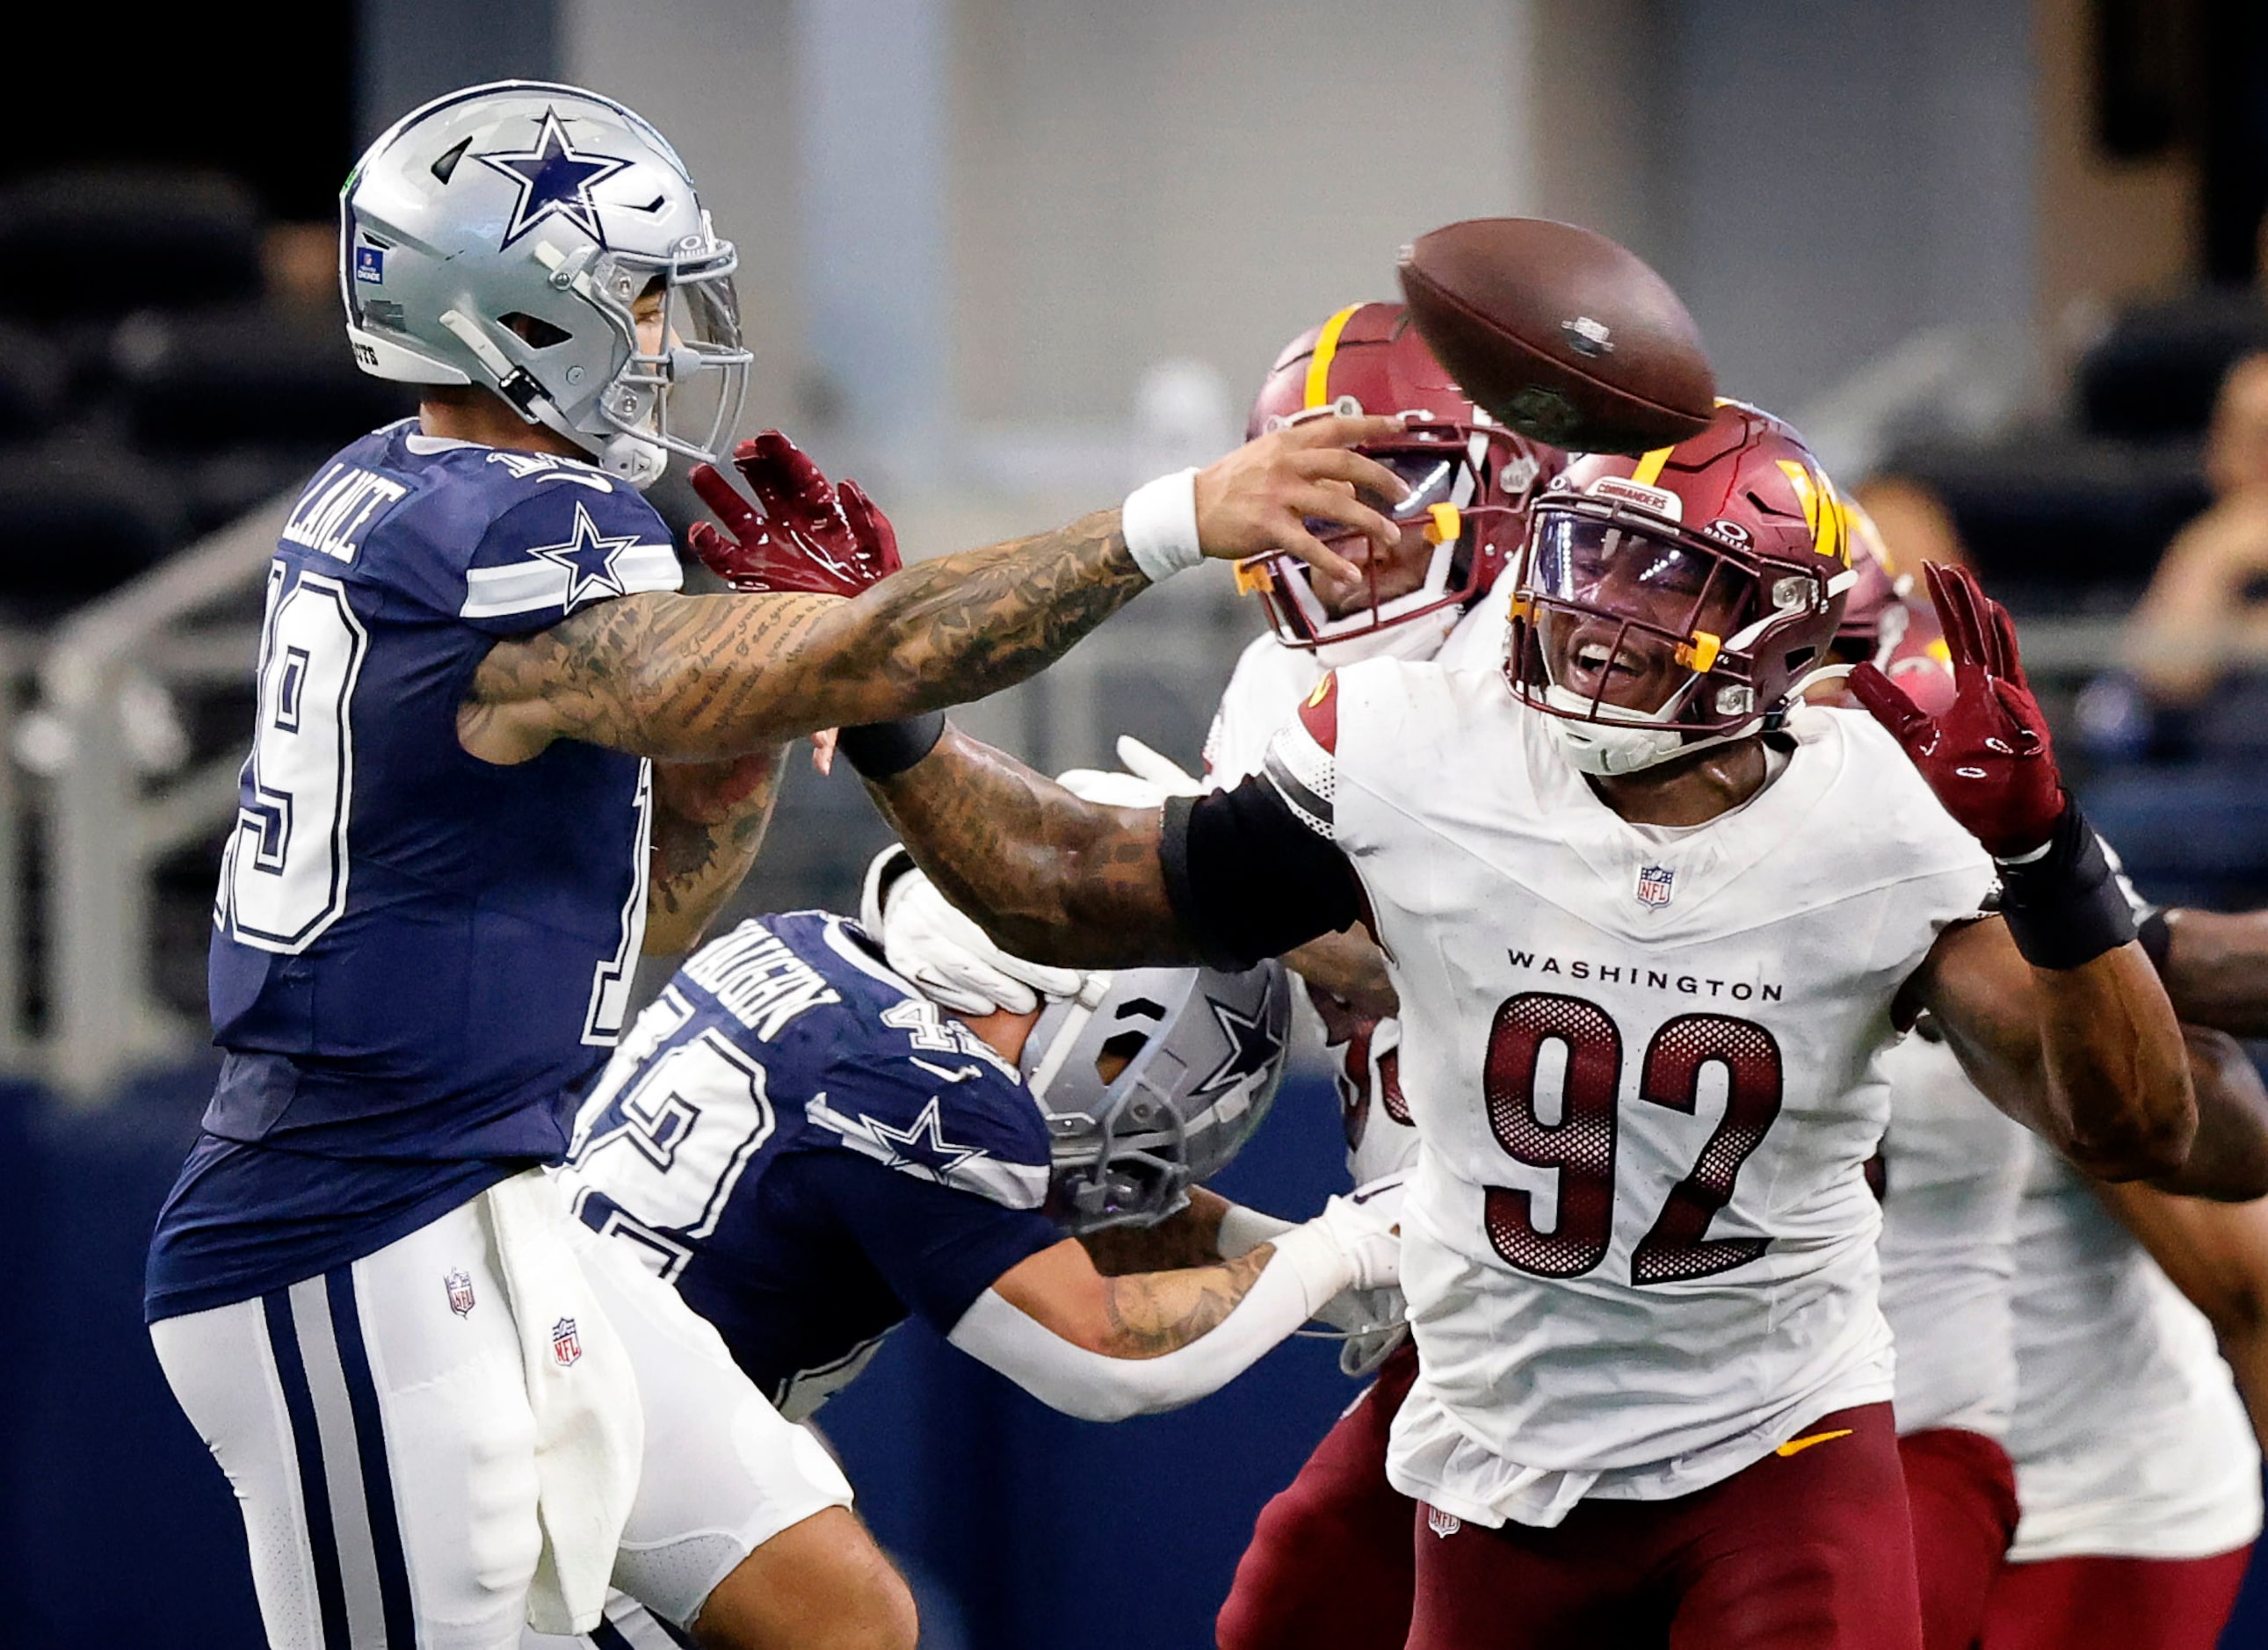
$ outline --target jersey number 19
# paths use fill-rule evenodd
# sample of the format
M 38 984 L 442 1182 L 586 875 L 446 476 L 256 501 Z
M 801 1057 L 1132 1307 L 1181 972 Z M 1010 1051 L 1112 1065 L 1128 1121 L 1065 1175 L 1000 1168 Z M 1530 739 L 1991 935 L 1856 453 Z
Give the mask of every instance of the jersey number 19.
M 258 679 L 254 742 L 245 771 L 245 795 L 223 864 L 215 920 L 238 940 L 259 949 L 288 954 L 301 953 L 335 921 L 346 907 L 349 861 L 346 833 L 354 773 L 350 706 L 369 639 L 337 579 L 306 572 L 286 591 L 287 571 L 281 562 L 270 565 Z

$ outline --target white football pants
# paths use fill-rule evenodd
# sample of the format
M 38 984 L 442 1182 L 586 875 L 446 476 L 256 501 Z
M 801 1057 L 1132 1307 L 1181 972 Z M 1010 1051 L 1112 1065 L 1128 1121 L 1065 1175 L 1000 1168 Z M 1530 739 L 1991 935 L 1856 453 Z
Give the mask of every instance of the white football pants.
M 520 1349 L 482 1200 L 475 1199 L 365 1258 L 253 1300 L 161 1321 L 151 1327 L 154 1346 L 175 1396 L 232 1482 L 246 1522 L 257 1597 L 273 1650 L 514 1650 L 541 1546 L 532 1418 Z M 783 1420 L 732 1361 L 717 1333 L 633 1257 L 575 1223 L 576 1252 L 593 1293 L 629 1352 L 644 1415 L 645 1443 L 639 1484 L 612 1578 L 615 1586 L 676 1624 L 689 1623 L 717 1583 L 770 1536 L 852 1496 L 840 1470 L 810 1433 Z

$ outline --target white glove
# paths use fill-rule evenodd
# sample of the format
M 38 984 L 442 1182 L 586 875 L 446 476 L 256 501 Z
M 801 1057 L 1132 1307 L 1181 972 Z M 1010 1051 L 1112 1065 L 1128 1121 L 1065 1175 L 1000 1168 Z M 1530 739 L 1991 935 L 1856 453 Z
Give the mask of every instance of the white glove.
M 1389 1290 L 1346 1292 L 1324 1308 L 1319 1318 L 1344 1331 L 1346 1337 L 1338 1352 L 1342 1374 L 1357 1380 L 1371 1374 L 1409 1337 L 1405 1301 L 1399 1289 Z
M 1120 735 L 1115 747 L 1124 770 L 1076 769 L 1059 775 L 1057 782 L 1085 800 L 1108 806 L 1145 809 L 1160 807 L 1169 796 L 1204 794 L 1204 784 L 1171 760 L 1130 735 Z
M 1154 784 L 1165 795 L 1201 795 L 1206 790 L 1201 780 L 1174 762 L 1133 736 L 1122 734 L 1116 739 L 1115 748 L 1123 768 L 1131 775 Z
M 1270 1265 L 1283 1262 L 1300 1281 L 1306 1315 L 1313 1319 L 1345 1290 L 1397 1286 L 1399 1255 L 1398 1221 L 1402 1196 L 1402 1175 L 1384 1176 L 1347 1196 L 1330 1197 L 1322 1213 L 1270 1239 L 1276 1255 Z
M 916 985 L 925 997 L 943 1007 L 962 1013 L 1029 1013 L 1040 1006 L 1042 998 L 1077 996 L 1086 977 L 1081 971 L 1033 963 L 1010 954 L 993 943 L 975 921 L 951 905 L 918 868 L 907 868 L 881 890 L 880 871 L 887 859 L 905 851 L 893 846 L 877 860 L 867 879 L 869 897 L 862 902 L 870 932 L 880 941 L 889 967 Z

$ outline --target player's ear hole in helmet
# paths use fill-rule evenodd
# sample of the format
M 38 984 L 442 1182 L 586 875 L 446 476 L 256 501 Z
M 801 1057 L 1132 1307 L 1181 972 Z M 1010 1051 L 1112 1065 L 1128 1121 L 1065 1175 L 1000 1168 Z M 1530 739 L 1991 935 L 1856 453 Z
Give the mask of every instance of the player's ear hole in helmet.
M 447 394 L 452 386 L 486 391 L 579 446 L 604 468 L 642 487 L 659 477 L 671 455 L 720 462 L 739 416 L 750 357 L 743 346 L 733 279 L 738 255 L 714 231 L 680 158 L 653 127 L 621 104 L 576 87 L 534 82 L 502 82 L 453 92 L 407 114 L 367 150 L 341 191 L 341 282 L 350 341 L 363 372 Z
M 1282 1077 L 1287 1053 L 1291 1006 L 1288 976 L 1273 960 L 1237 974 L 1203 969 L 1145 969 L 1092 973 L 1076 997 L 1048 1000 L 1024 1045 L 1018 1064 L 1049 1127 L 1053 1168 L 1049 1211 L 1075 1233 L 1160 1220 L 1185 1205 L 1189 1188 L 1224 1168 L 1263 1120 Z
M 1772 415 L 1728 401 L 1700 436 L 1640 456 L 1579 454 L 1534 503 L 1510 605 L 1506 674 L 1517 696 L 1549 718 L 1563 755 L 1581 772 L 1603 775 L 1633 772 L 1778 726 L 1813 671 L 1827 664 L 1852 585 L 1850 519 L 1844 502 L 1798 433 Z
M 1403 501 L 1366 500 L 1403 525 L 1399 550 L 1381 555 L 1364 541 L 1349 553 L 1365 574 L 1353 582 L 1318 573 L 1294 557 L 1273 552 L 1239 564 L 1239 587 L 1260 596 L 1278 638 L 1291 647 L 1319 650 L 1324 663 L 1336 666 L 1381 652 L 1431 653 L 1473 600 L 1491 586 L 1526 534 L 1526 505 L 1543 479 L 1557 470 L 1564 456 L 1495 423 L 1459 391 L 1395 303 L 1371 303 L 1344 308 L 1286 346 L 1263 385 L 1248 422 L 1248 439 L 1306 418 L 1339 413 L 1407 414 L 1413 420 L 1397 440 L 1361 450 L 1397 474 L 1410 490 Z M 1347 541 L 1343 528 L 1310 523 L 1327 540 Z

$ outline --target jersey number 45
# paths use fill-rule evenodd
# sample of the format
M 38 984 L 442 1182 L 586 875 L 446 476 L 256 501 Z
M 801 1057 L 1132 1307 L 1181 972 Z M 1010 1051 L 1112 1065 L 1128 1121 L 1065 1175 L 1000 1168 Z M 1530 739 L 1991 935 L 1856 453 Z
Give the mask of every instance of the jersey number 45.
M 1584 998 L 1529 991 L 1507 998 L 1494 1015 L 1484 1062 L 1484 1093 L 1491 1128 L 1501 1149 L 1525 1166 L 1558 1171 L 1557 1223 L 1548 1234 L 1534 1225 L 1531 1193 L 1502 1186 L 1485 1189 L 1484 1220 L 1492 1248 L 1509 1265 L 1537 1276 L 1569 1278 L 1592 1271 L 1606 1258 L 1613 1234 L 1623 1044 L 1621 1031 L 1603 1009 Z M 1647 1043 L 1640 1072 L 1639 1099 L 1691 1116 L 1697 1110 L 1703 1070 L 1716 1063 L 1727 1073 L 1723 1118 L 1631 1256 L 1631 1282 L 1656 1285 L 1705 1277 L 1743 1264 L 1764 1253 L 1768 1239 L 1707 1239 L 1706 1228 L 1732 1197 L 1736 1177 L 1780 1113 L 1783 1064 L 1778 1042 L 1765 1028 L 1748 1020 L 1712 1013 L 1690 1013 L 1668 1020 Z M 1565 1060 L 1558 1123 L 1547 1124 L 1537 1113 L 1536 1079 L 1542 1050 L 1552 1042 L 1562 1045 Z

